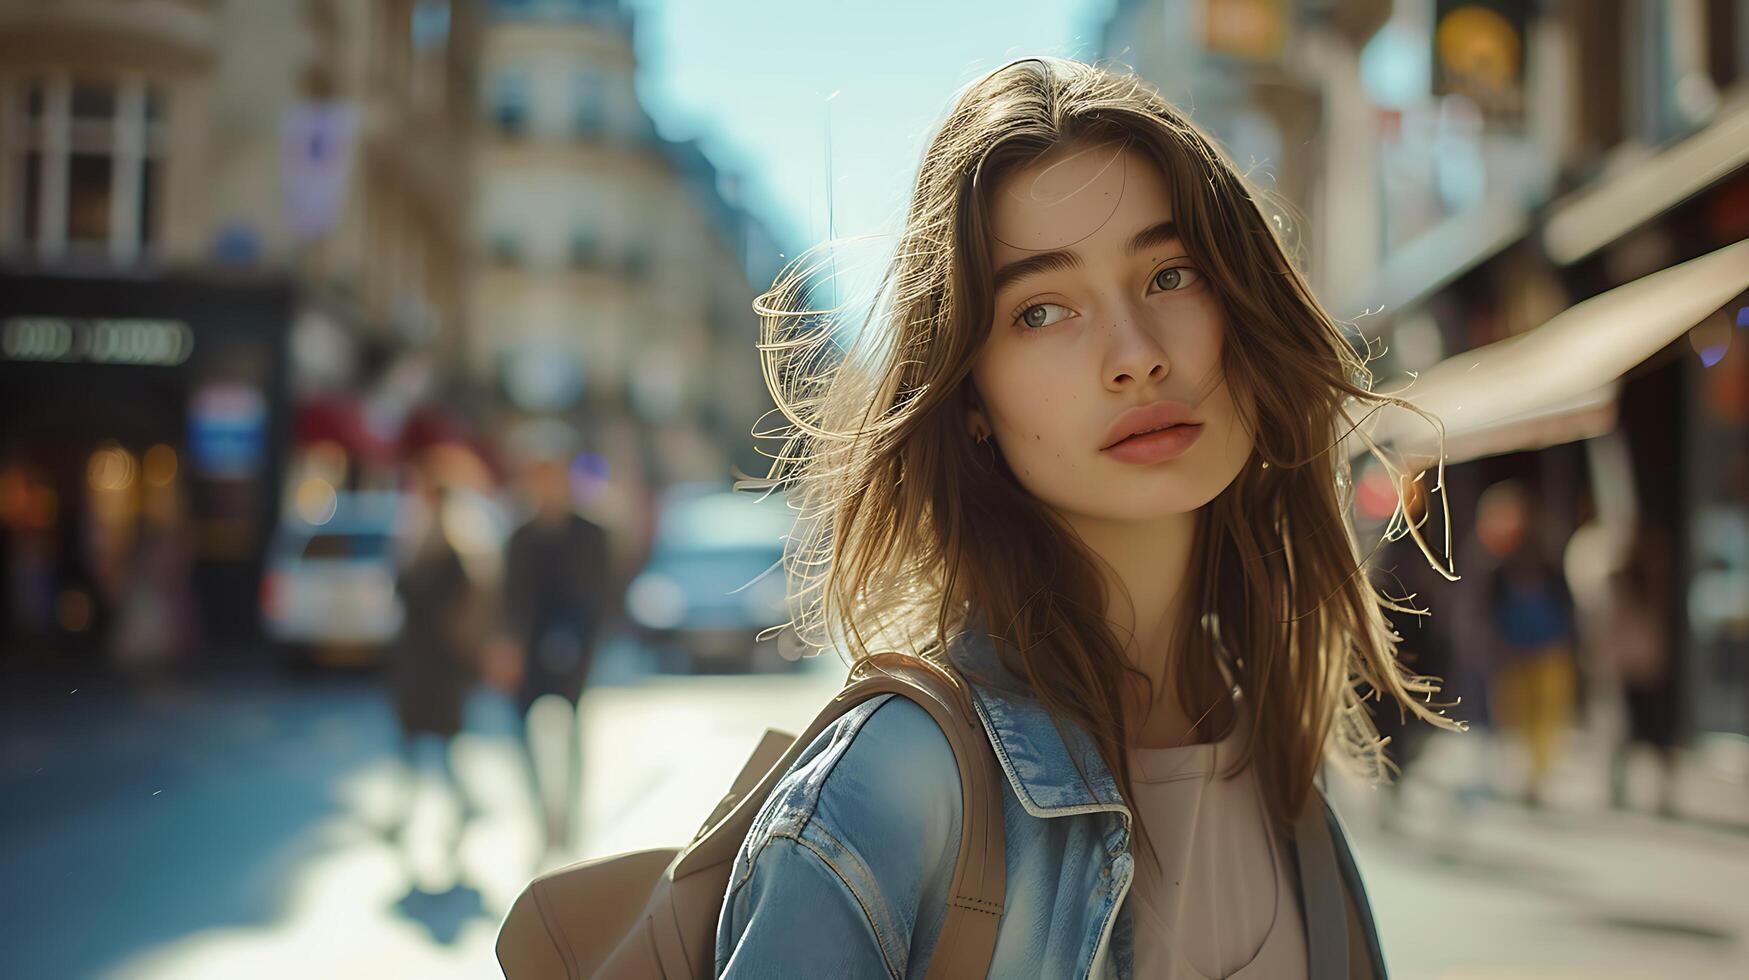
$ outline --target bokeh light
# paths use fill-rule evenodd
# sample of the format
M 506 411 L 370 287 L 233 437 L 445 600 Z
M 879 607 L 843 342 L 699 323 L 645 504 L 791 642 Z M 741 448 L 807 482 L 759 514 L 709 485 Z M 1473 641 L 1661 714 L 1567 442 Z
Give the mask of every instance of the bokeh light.
M 325 480 L 318 478 L 309 478 L 299 485 L 296 492 L 296 509 L 298 514 L 306 523 L 316 526 L 324 525 L 334 518 L 338 505 L 338 496 L 335 487 Z
M 122 447 L 113 444 L 92 452 L 87 465 L 87 481 L 92 490 L 102 492 L 117 492 L 129 489 L 134 486 L 138 469 L 134 455 Z
M 178 470 L 178 458 L 174 449 L 169 444 L 154 444 L 146 453 L 143 462 L 145 482 L 151 486 L 160 488 L 169 486 L 176 477 Z

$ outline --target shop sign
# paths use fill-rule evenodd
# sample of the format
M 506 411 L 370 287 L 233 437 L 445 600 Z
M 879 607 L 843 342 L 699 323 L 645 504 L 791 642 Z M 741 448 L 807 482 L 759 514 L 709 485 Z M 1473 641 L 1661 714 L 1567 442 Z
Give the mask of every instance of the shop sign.
M 16 361 L 72 362 L 175 367 L 187 361 L 194 350 L 194 333 L 184 321 L 166 319 L 84 318 L 17 316 L 0 321 L 0 359 Z
M 245 384 L 230 382 L 218 382 L 203 386 L 194 393 L 189 405 L 189 447 L 198 473 L 211 479 L 242 479 L 254 476 L 264 461 L 266 445 L 267 411 L 266 399 L 260 390 Z
M 1287 12 L 1285 0 L 1205 0 L 1202 10 L 1203 43 L 1206 51 L 1244 60 L 1266 62 L 1278 60 L 1282 56 L 1286 30 Z
M 1436 95 L 1460 94 L 1473 101 L 1490 123 L 1515 128 L 1523 122 L 1528 0 L 1437 0 L 1434 36 L 1434 91 Z

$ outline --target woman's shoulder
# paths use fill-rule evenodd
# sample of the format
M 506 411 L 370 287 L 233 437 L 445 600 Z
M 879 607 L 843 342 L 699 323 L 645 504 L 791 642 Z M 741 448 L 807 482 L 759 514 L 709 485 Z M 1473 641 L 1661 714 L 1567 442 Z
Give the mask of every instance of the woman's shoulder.
M 957 851 L 962 805 L 958 767 L 948 740 L 927 710 L 899 694 L 880 694 L 856 706 L 823 730 L 801 753 L 764 802 L 737 860 L 732 884 L 751 875 L 760 852 L 773 839 L 788 838 L 828 859 L 860 869 L 869 886 L 885 888 L 896 883 L 879 880 L 898 870 L 951 864 Z
M 854 707 L 819 734 L 775 786 L 756 825 L 769 822 L 775 832 L 797 834 L 813 823 L 839 836 L 860 842 L 879 835 L 880 828 L 895 827 L 931 839 L 957 833 L 961 801 L 959 772 L 949 741 L 927 710 L 902 695 L 880 694 Z
M 928 949 L 943 917 L 960 838 L 960 780 L 950 744 L 926 710 L 902 695 L 880 694 L 854 707 L 810 741 L 764 802 L 736 859 L 718 926 L 716 954 L 719 973 L 733 961 L 748 975 L 762 975 L 768 958 L 776 955 L 791 971 L 815 952 L 837 964 L 854 963 L 865 973 L 902 974 L 917 939 Z M 782 939 L 782 955 L 772 952 L 778 940 L 758 923 L 812 921 L 817 929 L 803 940 L 791 932 Z M 871 940 L 866 963 L 854 958 L 861 938 Z

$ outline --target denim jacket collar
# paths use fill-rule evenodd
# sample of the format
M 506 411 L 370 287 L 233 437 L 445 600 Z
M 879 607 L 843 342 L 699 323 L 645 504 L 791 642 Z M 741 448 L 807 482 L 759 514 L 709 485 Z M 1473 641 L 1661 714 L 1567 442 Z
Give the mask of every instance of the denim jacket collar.
M 1080 727 L 1067 722 L 1059 729 L 1041 702 L 1027 695 L 1023 684 L 1002 665 L 981 617 L 973 617 L 950 645 L 950 657 L 968 681 L 974 705 L 1018 799 L 1029 813 L 1040 818 L 1109 810 L 1131 816 L 1113 776 L 1092 739 Z
M 1058 729 L 1041 703 L 1025 694 L 1025 686 L 1003 667 L 983 620 L 974 615 L 949 645 L 949 656 L 969 684 L 974 706 L 1020 803 L 1029 814 L 1043 818 L 1104 811 L 1121 816 L 1103 837 L 1107 858 L 1125 862 L 1133 816 L 1090 736 L 1071 722 Z M 1371 976 L 1386 976 L 1371 913 L 1341 824 L 1320 794 L 1298 819 L 1291 840 L 1308 943 L 1308 974 L 1315 980 L 1347 980 L 1353 956 Z M 1354 911 L 1364 946 L 1352 949 L 1349 923 L 1344 920 L 1345 890 L 1357 907 Z M 1093 970 L 1106 954 L 1106 937 L 1116 919 L 1110 919 L 1093 950 Z M 1119 975 L 1126 977 L 1132 941 L 1126 930 L 1118 941 L 1122 949 Z M 1128 887 L 1127 879 L 1116 897 L 1120 902 Z

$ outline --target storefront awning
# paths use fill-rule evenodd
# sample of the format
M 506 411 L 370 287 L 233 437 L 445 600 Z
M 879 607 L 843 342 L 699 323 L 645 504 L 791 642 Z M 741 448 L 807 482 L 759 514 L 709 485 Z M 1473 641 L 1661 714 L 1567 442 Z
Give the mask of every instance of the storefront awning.
M 363 407 L 355 397 L 347 394 L 334 393 L 308 397 L 300 401 L 295 410 L 293 427 L 295 443 L 303 445 L 326 442 L 338 443 L 354 459 L 376 461 L 392 458 L 396 447 L 375 435 L 365 417 Z
M 1502 195 L 1485 199 L 1476 206 L 1451 217 L 1433 229 L 1388 254 L 1369 283 L 1351 295 L 1340 297 L 1332 308 L 1350 317 L 1362 310 L 1383 310 L 1393 317 L 1411 309 L 1523 238 L 1531 230 L 1532 212 L 1514 197 Z
M 1619 382 L 1612 383 L 1577 397 L 1533 412 L 1502 420 L 1496 424 L 1448 438 L 1446 445 L 1446 463 L 1451 464 L 1507 453 L 1530 451 L 1601 436 L 1613 429 L 1616 423 Z
M 1635 160 L 1618 175 L 1604 179 L 1552 204 L 1541 236 L 1547 253 L 1555 263 L 1569 266 L 1702 191 L 1720 179 L 1749 163 L 1749 90 L 1740 90 L 1734 100 L 1721 108 L 1712 121 L 1701 130 L 1643 160 Z
M 1488 454 L 1536 447 L 1533 441 L 1557 431 L 1555 419 L 1567 418 L 1569 428 L 1595 425 L 1616 379 L 1749 288 L 1749 241 L 1743 241 L 1609 290 L 1575 305 L 1527 333 L 1448 358 L 1414 378 L 1381 385 L 1379 390 L 1401 396 L 1443 422 L 1448 452 L 1467 446 L 1466 452 Z M 1408 459 L 1427 465 L 1437 458 L 1437 435 L 1423 419 L 1408 411 L 1389 407 L 1373 414 L 1363 429 L 1374 442 L 1391 444 Z M 1367 450 L 1363 440 L 1353 439 L 1351 456 Z M 1513 445 L 1514 439 L 1531 439 L 1531 444 Z

